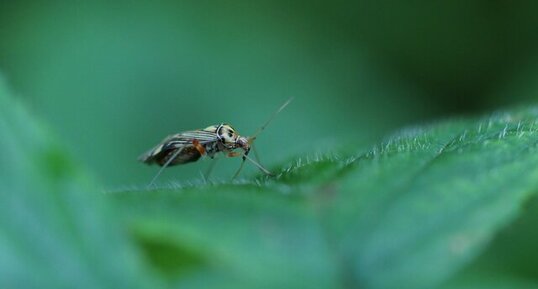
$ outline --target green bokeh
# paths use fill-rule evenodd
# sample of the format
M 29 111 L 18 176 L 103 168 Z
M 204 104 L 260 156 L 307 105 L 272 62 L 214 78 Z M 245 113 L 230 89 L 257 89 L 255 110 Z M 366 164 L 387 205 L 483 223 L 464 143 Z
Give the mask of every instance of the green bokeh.
M 400 127 L 442 117 L 471 113 L 500 106 L 534 101 L 538 87 L 535 80 L 538 70 L 536 1 L 505 2 L 479 1 L 413 2 L 391 1 L 160 1 L 43 1 L 27 2 L 3 1 L 0 6 L 0 70 L 10 86 L 40 118 L 46 120 L 69 146 L 70 154 L 92 170 L 110 190 L 126 186 L 146 184 L 157 170 L 135 162 L 137 157 L 169 134 L 227 121 L 246 136 L 255 131 L 278 106 L 291 96 L 294 101 L 259 138 L 258 145 L 262 161 L 270 166 L 297 154 L 313 154 L 349 144 L 367 144 Z M 208 161 L 167 170 L 161 180 L 193 180 L 208 166 Z M 228 178 L 238 165 L 238 160 L 219 161 L 217 176 Z

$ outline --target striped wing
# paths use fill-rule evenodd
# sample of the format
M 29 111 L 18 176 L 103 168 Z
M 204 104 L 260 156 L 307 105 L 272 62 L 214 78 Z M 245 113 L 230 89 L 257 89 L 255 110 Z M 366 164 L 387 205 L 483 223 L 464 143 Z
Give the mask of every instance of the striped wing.
M 180 154 L 169 164 L 169 166 L 191 162 L 198 160 L 201 156 L 197 149 L 193 146 L 193 141 L 196 140 L 202 145 L 206 145 L 210 143 L 218 141 L 217 133 L 204 130 L 197 130 L 195 131 L 189 131 L 169 136 L 162 141 L 162 142 L 152 149 L 139 157 L 139 160 L 145 163 L 150 164 L 156 163 L 160 165 L 164 165 L 177 149 L 183 148 Z

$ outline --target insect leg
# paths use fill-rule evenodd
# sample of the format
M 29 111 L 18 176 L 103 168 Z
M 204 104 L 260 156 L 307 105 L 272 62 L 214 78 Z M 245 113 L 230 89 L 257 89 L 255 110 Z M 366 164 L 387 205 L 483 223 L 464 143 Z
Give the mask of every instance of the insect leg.
M 251 144 L 250 144 L 252 151 L 253 149 L 255 159 L 260 165 L 261 163 L 260 158 L 258 152 L 255 147 L 254 143 L 253 143 Z
M 267 175 L 272 176 L 274 176 L 274 174 L 270 172 L 270 171 L 263 167 L 263 166 L 252 159 L 245 154 L 243 157 L 247 160 L 248 160 L 252 163 L 264 173 Z
M 232 180 L 234 180 L 240 173 L 244 165 L 246 158 L 245 159 L 245 154 L 243 154 L 243 156 L 240 166 L 234 175 L 233 174 Z
M 214 158 L 207 169 L 204 175 L 204 177 L 206 180 L 207 181 L 215 166 L 218 161 L 218 158 Z
M 232 180 L 236 178 L 238 176 L 242 169 L 246 160 L 250 161 L 252 163 L 264 173 L 271 176 L 273 175 L 271 172 L 258 163 L 248 156 L 249 151 L 246 151 L 242 156 L 242 161 L 239 168 L 238 169 L 232 178 Z
M 246 159 L 245 155 L 248 154 L 248 151 L 247 151 L 242 154 L 242 160 L 240 166 L 234 175 L 233 174 L 232 180 L 233 180 L 238 176 L 242 169 L 244 165 Z M 229 152 L 228 155 L 228 157 L 236 157 L 241 155 L 240 153 L 236 152 Z
M 230 152 L 226 155 L 229 157 L 236 157 L 241 156 L 241 153 L 237 152 Z
M 148 188 L 152 186 L 153 185 L 155 181 L 167 166 L 180 154 L 184 147 L 180 147 L 182 148 L 178 148 L 174 153 L 166 162 L 160 169 L 158 172 L 151 181 L 148 186 Z

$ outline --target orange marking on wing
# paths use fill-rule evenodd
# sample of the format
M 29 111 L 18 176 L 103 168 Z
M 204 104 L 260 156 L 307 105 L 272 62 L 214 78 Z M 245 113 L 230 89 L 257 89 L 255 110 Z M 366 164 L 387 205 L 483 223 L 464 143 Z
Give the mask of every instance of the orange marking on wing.
M 200 143 L 197 139 L 194 139 L 192 142 L 194 146 L 198 151 L 201 155 L 205 155 L 206 154 L 206 150 L 205 149 Z

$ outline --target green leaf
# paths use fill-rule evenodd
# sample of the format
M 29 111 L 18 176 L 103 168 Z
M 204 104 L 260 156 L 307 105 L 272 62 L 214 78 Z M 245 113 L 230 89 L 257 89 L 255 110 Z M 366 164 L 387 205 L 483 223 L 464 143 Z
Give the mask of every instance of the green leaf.
M 537 283 L 533 281 L 524 278 L 520 278 L 504 274 L 496 274 L 497 272 L 472 272 L 472 275 L 467 275 L 461 276 L 457 279 L 452 280 L 438 289 L 511 289 L 515 288 L 520 289 L 532 289 L 537 288 Z
M 148 258 L 177 286 L 211 288 L 216 286 L 254 288 L 431 288 L 441 285 L 464 268 L 487 248 L 498 232 L 513 222 L 521 212 L 521 206 L 538 188 L 537 120 L 538 110 L 528 109 L 505 113 L 498 113 L 483 119 L 452 120 L 437 124 L 409 129 L 393 136 L 372 149 L 343 157 L 327 156 L 294 161 L 290 166 L 284 166 L 276 179 L 258 178 L 247 182 L 212 184 L 148 191 L 119 193 L 114 196 L 141 247 L 148 256 L 165 249 L 189 262 L 173 262 L 159 258 Z
M 516 221 L 509 226 L 499 231 L 493 241 L 484 252 L 469 265 L 449 280 L 442 288 L 487 288 L 486 286 L 491 285 L 489 288 L 538 288 L 538 270 L 536 264 L 536 260 L 538 260 L 538 253 L 534 248 L 538 241 L 538 233 L 535 229 L 538 218 L 538 197 L 534 196 L 532 199 L 525 203 L 521 214 Z
M 6 88 L 0 82 L 0 263 L 0 288 L 142 288 L 147 286 L 149 278 L 140 274 L 143 268 L 134 248 L 122 232 L 122 228 L 116 220 L 104 198 L 70 159 L 67 154 L 18 102 L 8 96 Z
M 498 114 L 489 118 L 467 123 L 461 128 L 450 123 L 417 130 L 392 140 L 362 157 L 356 164 L 357 168 L 339 183 L 341 195 L 330 208 L 332 223 L 341 237 L 342 254 L 349 256 L 348 262 L 357 283 L 366 288 L 430 288 L 446 279 L 480 253 L 498 230 L 514 219 L 520 211 L 520 205 L 538 188 L 538 162 L 536 124 L 536 109 L 514 113 Z
M 238 284 L 243 288 L 333 288 L 337 285 L 336 270 L 332 263 L 332 256 L 323 238 L 323 230 L 312 211 L 298 198 L 285 194 L 279 190 L 253 185 L 221 185 L 201 188 L 184 189 L 180 192 L 172 190 L 152 191 L 144 193 L 136 193 L 120 194 L 116 196 L 131 220 L 134 233 L 139 240 L 150 240 L 154 243 L 166 244 L 172 242 L 177 245 L 172 256 L 195 256 L 196 262 L 189 264 L 178 263 L 170 265 L 171 259 L 153 264 L 167 273 L 175 270 L 178 276 L 183 277 L 177 283 L 186 288 L 238 288 Z M 151 254 L 153 248 L 148 248 L 144 241 L 140 243 Z

